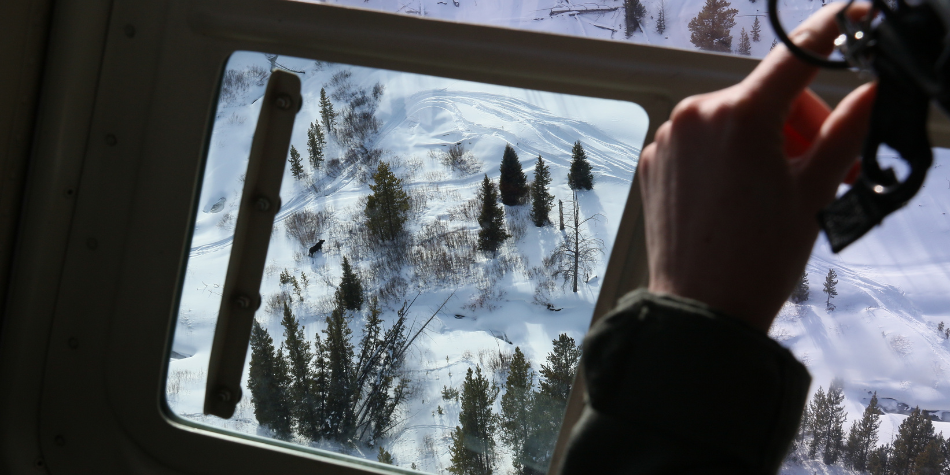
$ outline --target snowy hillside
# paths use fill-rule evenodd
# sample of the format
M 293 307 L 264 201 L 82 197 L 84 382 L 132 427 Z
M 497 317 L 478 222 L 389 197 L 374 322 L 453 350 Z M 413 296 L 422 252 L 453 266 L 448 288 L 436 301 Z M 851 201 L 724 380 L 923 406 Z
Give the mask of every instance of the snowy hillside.
M 308 124 L 318 120 L 320 92 L 342 71 L 350 71 L 353 87 L 370 88 L 378 82 L 385 89 L 376 112 L 380 128 L 371 141 L 416 198 L 409 229 L 419 249 L 427 247 L 423 237 L 471 236 L 480 229 L 471 211 L 484 173 L 497 182 L 504 145 L 512 144 L 530 181 L 539 154 L 552 169 L 551 193 L 564 202 L 568 217 L 571 194 L 566 182 L 573 142 L 580 140 L 594 168 L 595 189 L 578 195 L 581 219 L 601 214 L 582 228 L 604 242 L 604 252 L 575 294 L 538 270 L 564 237 L 555 225 L 537 229 L 528 219 L 528 206 L 506 207 L 506 227 L 512 236 L 496 255 L 451 251 L 470 260 L 454 274 L 435 277 L 408 263 L 388 274 L 377 271 L 384 257 L 357 238 L 371 179 L 366 170 L 339 162 L 337 168 L 307 169 L 307 178 L 297 181 L 287 169 L 261 293 L 266 301 L 257 318 L 278 345 L 284 340 L 278 297 L 288 289 L 278 281 L 284 269 L 309 281 L 292 307 L 310 342 L 322 329 L 341 275 L 341 258 L 348 256 L 371 292 L 385 293 L 384 318 L 390 323 L 402 302 L 418 297 L 410 312 L 416 329 L 435 312 L 407 362 L 417 393 L 400 413 L 401 423 L 382 445 L 393 454 L 396 465 L 440 473 L 449 466 L 450 431 L 459 423 L 460 404 L 441 398 L 442 387 L 459 388 L 468 368 L 491 366 L 493 355 L 521 348 L 537 372 L 561 332 L 580 342 L 587 328 L 642 143 L 647 121 L 642 109 L 634 105 L 279 57 L 280 66 L 302 72 L 304 106 L 296 121 L 292 144 L 305 156 Z M 937 430 L 950 436 L 950 340 L 937 327 L 950 322 L 950 153 L 939 151 L 924 188 L 909 205 L 837 256 L 820 237 L 807 268 L 811 297 L 801 305 L 787 304 L 769 333 L 807 365 L 814 378 L 812 394 L 838 376 L 843 379 L 848 429 L 876 391 L 884 410 L 878 443 L 890 443 L 909 412 L 916 405 L 933 413 Z M 253 81 L 223 97 L 214 125 L 169 370 L 168 400 L 173 412 L 195 422 L 261 436 L 247 390 L 234 418 L 226 421 L 201 415 L 205 374 L 248 155 L 264 84 Z M 435 18 L 690 49 L 688 22 L 702 7 L 704 0 L 665 1 L 667 31 L 657 35 L 653 22 L 626 38 L 621 0 L 580 3 L 575 1 L 445 0 L 329 0 L 334 3 Z M 308 258 L 306 245 L 288 235 L 288 221 L 303 210 L 323 216 L 324 251 Z M 459 143 L 477 160 L 475 173 L 460 173 L 440 164 L 439 154 Z M 823 5 L 819 0 L 780 1 L 790 27 Z M 266 70 L 271 66 L 262 53 L 236 53 L 227 66 L 232 71 Z M 733 1 L 738 13 L 733 35 L 743 28 L 749 31 L 764 2 Z M 783 473 L 852 473 L 840 467 L 809 461 L 784 467 Z M 837 293 L 829 310 L 821 287 L 830 268 L 837 272 Z M 773 36 L 763 17 L 762 40 L 752 43 L 752 56 L 767 54 Z M 345 154 L 344 146 L 329 139 L 325 164 Z M 511 454 L 500 444 L 499 470 L 509 471 Z M 376 460 L 376 452 L 330 447 L 348 454 Z M 644 1 L 649 16 L 656 14 L 660 0 Z M 504 369 L 490 375 L 499 386 L 504 382 Z M 359 340 L 362 322 L 354 322 L 354 341 Z M 558 221 L 556 205 L 550 219 Z

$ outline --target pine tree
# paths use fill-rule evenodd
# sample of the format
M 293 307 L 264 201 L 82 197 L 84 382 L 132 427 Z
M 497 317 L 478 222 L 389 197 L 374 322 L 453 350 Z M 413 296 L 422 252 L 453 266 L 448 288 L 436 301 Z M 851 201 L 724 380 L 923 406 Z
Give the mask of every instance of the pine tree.
M 509 144 L 506 144 L 500 167 L 499 190 L 502 203 L 506 205 L 511 206 L 523 204 L 526 197 L 529 191 L 525 175 L 516 152 Z
M 318 396 L 316 410 L 317 416 L 317 431 L 322 437 L 326 437 L 330 435 L 330 431 L 327 419 L 327 400 L 326 396 L 329 385 L 329 377 L 330 373 L 328 349 L 324 343 L 319 332 L 315 333 L 314 350 L 314 354 L 311 372 L 312 376 L 311 383 L 311 391 Z
M 367 226 L 372 234 L 384 240 L 394 240 L 400 236 L 408 219 L 408 215 L 410 208 L 410 199 L 408 194 L 403 190 L 402 181 L 393 174 L 387 162 L 380 162 L 377 171 L 373 176 L 375 184 L 369 185 L 373 193 L 367 197 L 364 213 L 367 218 Z
M 847 415 L 845 411 L 844 404 L 843 386 L 841 380 L 834 379 L 826 395 L 827 418 L 825 427 L 823 431 L 825 436 L 823 443 L 824 448 L 823 455 L 823 459 L 824 463 L 830 465 L 836 463 L 841 456 L 843 450 L 844 436 L 844 430 L 843 426 Z
M 847 445 L 849 465 L 856 470 L 863 471 L 868 468 L 868 460 L 871 453 L 876 446 L 878 438 L 878 431 L 880 424 L 878 417 L 881 413 L 875 391 L 860 421 L 855 421 L 850 431 Z
M 281 323 L 284 328 L 284 347 L 287 351 L 286 360 L 290 378 L 289 385 L 291 416 L 299 434 L 308 439 L 316 441 L 319 437 L 318 404 L 317 395 L 313 394 L 311 381 L 312 375 L 310 370 L 313 356 L 309 346 L 305 340 L 302 328 L 285 301 L 283 316 Z
M 922 475 L 936 475 L 946 473 L 944 470 L 945 462 L 947 457 L 944 451 L 946 442 L 940 433 L 929 441 L 918 456 L 914 459 L 914 473 Z
M 759 42 L 761 38 L 761 27 L 759 17 L 757 16 L 754 21 L 751 31 L 752 34 L 751 39 L 755 42 Z
M 886 444 L 884 446 L 878 447 L 872 450 L 868 458 L 867 472 L 871 475 L 887 475 L 889 472 L 892 449 L 890 445 Z
M 291 172 L 293 177 L 298 180 L 302 179 L 306 175 L 302 165 L 302 160 L 300 155 L 293 145 L 291 145 L 290 150 L 290 157 L 289 159 Z
M 892 453 L 889 463 L 889 472 L 898 475 L 907 475 L 915 473 L 915 464 L 918 457 L 924 450 L 927 445 L 934 437 L 934 429 L 931 419 L 917 407 L 912 411 L 910 416 L 901 423 L 898 429 L 898 434 L 893 443 Z
M 378 462 L 385 464 L 394 465 L 394 461 L 392 455 L 381 446 L 379 445 L 377 458 Z
M 353 365 L 354 351 L 350 340 L 352 332 L 348 325 L 344 308 L 337 307 L 326 317 L 325 342 L 328 374 L 327 378 L 326 399 L 326 419 L 328 434 L 331 438 L 343 441 L 347 440 L 353 435 L 353 420 L 352 405 L 354 393 L 353 382 Z
M 494 183 L 488 178 L 486 173 L 484 178 L 480 194 L 482 198 L 482 204 L 478 222 L 481 228 L 478 239 L 478 249 L 484 251 L 496 251 L 503 241 L 511 236 L 504 230 L 504 212 L 502 208 L 498 203 L 498 195 Z
M 660 0 L 656 21 L 656 29 L 657 33 L 662 35 L 666 31 L 665 14 L 665 0 Z
M 740 33 L 740 40 L 739 45 L 737 49 L 738 54 L 747 56 L 751 55 L 751 44 L 748 35 L 743 27 Z
M 835 305 L 831 303 L 831 299 L 838 294 L 836 290 L 836 284 L 839 282 L 836 279 L 837 275 L 834 269 L 830 268 L 824 283 L 823 292 L 827 294 L 826 306 L 827 310 L 831 311 L 835 309 Z
M 773 39 L 773 40 L 770 46 L 770 51 L 774 49 L 777 44 L 777 39 Z
M 819 387 L 818 391 L 814 395 L 810 404 L 809 409 L 811 416 L 812 439 L 809 445 L 808 457 L 813 460 L 821 449 L 826 438 L 828 422 L 830 418 L 827 402 L 823 388 Z
M 731 4 L 726 0 L 706 0 L 705 5 L 698 15 L 691 20 L 688 25 L 691 35 L 691 42 L 698 48 L 709 51 L 730 52 L 732 47 L 732 37 L 729 30 L 736 24 L 734 18 L 738 11 L 730 8 Z
M 331 137 L 335 136 L 335 120 L 336 114 L 335 114 L 332 102 L 328 98 L 324 88 L 321 88 L 320 95 L 320 101 L 319 103 L 321 120 L 324 128 Z
M 342 262 L 342 276 L 340 285 L 337 289 L 335 295 L 335 300 L 338 307 L 347 310 L 357 310 L 361 309 L 364 299 L 361 279 L 352 269 L 345 255 Z
M 480 367 L 476 365 L 476 370 L 468 369 L 463 385 L 461 400 L 460 424 L 452 435 L 453 445 L 450 449 L 452 465 L 448 470 L 456 475 L 489 475 L 493 473 L 495 462 L 495 445 L 494 438 L 496 423 L 492 408 L 499 389 L 493 387 L 481 371 Z
M 253 323 L 250 341 L 251 357 L 249 368 L 248 387 L 251 393 L 251 400 L 254 406 L 255 415 L 260 425 L 274 431 L 275 437 L 281 440 L 289 440 L 291 436 L 291 422 L 285 385 L 282 384 L 287 375 L 278 372 L 278 361 L 272 339 L 266 330 L 255 319 Z
M 793 291 L 789 299 L 792 303 L 800 304 L 807 301 L 810 293 L 808 283 L 807 272 L 804 270 L 796 287 Z
M 318 169 L 324 160 L 324 147 L 326 143 L 325 137 L 319 125 L 315 122 L 311 123 L 307 133 L 308 139 L 308 144 L 309 160 L 311 165 L 314 170 Z
M 641 22 L 646 13 L 646 10 L 640 0 L 624 0 L 625 20 L 625 25 L 626 37 L 629 38 L 635 31 L 640 30 L 642 31 Z
M 505 386 L 507 391 L 501 398 L 501 421 L 502 441 L 511 448 L 513 466 L 518 474 L 523 474 L 525 470 L 525 444 L 533 431 L 531 415 L 534 410 L 534 394 L 533 389 L 534 373 L 529 362 L 520 348 L 516 347 L 511 361 Z
M 530 435 L 525 450 L 526 463 L 542 474 L 549 466 L 566 406 L 581 354 L 581 348 L 566 334 L 560 334 L 557 340 L 553 340 L 553 351 L 547 355 L 545 364 L 541 364 L 539 386 L 533 413 L 535 433 Z
M 576 141 L 572 150 L 572 160 L 568 177 L 568 184 L 572 190 L 581 189 L 592 190 L 594 181 L 591 166 L 588 161 L 580 141 Z
M 536 226 L 540 227 L 550 223 L 549 214 L 553 207 L 554 196 L 548 193 L 548 186 L 551 181 L 549 168 L 545 164 L 540 154 L 535 167 L 535 175 L 531 193 L 532 201 L 531 219 Z

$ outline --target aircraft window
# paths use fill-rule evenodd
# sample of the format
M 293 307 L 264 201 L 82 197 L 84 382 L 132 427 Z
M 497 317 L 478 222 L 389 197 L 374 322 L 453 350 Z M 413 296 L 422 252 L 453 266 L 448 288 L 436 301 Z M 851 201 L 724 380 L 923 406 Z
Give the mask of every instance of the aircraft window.
M 946 385 L 950 367 L 950 254 L 946 245 L 950 231 L 950 149 L 935 149 L 935 159 L 922 189 L 905 207 L 889 216 L 876 228 L 837 255 L 832 253 L 824 235 L 819 238 L 806 269 L 807 281 L 782 309 L 769 334 L 792 352 L 807 366 L 813 377 L 809 408 L 838 407 L 846 418 L 836 423 L 827 411 L 819 415 L 833 430 L 815 429 L 815 416 L 808 416 L 787 464 L 787 473 L 827 471 L 823 462 L 837 460 L 838 465 L 852 464 L 861 471 L 883 461 L 882 447 L 896 447 L 902 437 L 900 427 L 918 406 L 931 421 L 935 432 L 950 437 L 950 386 Z M 852 423 L 860 422 L 875 393 L 881 415 L 876 418 L 880 426 L 870 452 L 854 455 L 844 447 L 853 433 Z M 883 166 L 894 166 L 899 177 L 902 173 L 895 152 L 885 149 L 878 154 Z M 835 403 L 827 405 L 829 390 L 835 393 Z M 907 460 L 908 455 L 890 452 Z M 839 439 L 843 445 L 827 444 Z M 813 444 L 818 451 L 809 453 Z
M 236 52 L 225 68 L 209 147 L 166 382 L 168 410 L 185 421 L 423 471 L 441 473 L 453 466 L 509 471 L 515 463 L 547 470 L 580 352 L 579 345 L 589 325 L 648 125 L 645 110 L 633 103 L 573 96 L 251 52 Z M 243 396 L 232 419 L 202 414 L 208 364 L 249 152 L 264 89 L 272 67 L 293 71 L 301 77 L 303 105 L 296 118 L 281 193 L 282 206 L 275 221 L 242 386 Z
M 763 58 L 777 40 L 769 23 L 766 1 L 723 0 L 602 0 L 581 2 L 564 0 L 413 0 L 396 2 L 389 0 L 320 0 L 320 2 L 430 18 L 584 37 L 693 50 L 701 50 Z M 780 2 L 780 19 L 788 32 L 817 10 L 829 4 L 834 0 L 818 0 L 805 2 Z M 715 26 L 701 29 L 690 23 L 701 14 L 712 19 Z

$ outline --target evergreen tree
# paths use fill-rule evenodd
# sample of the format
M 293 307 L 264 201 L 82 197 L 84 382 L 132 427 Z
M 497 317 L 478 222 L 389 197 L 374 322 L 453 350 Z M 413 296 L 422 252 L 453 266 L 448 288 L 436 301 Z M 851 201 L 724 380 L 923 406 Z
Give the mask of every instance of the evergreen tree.
M 330 371 L 328 350 L 321 337 L 319 332 L 315 333 L 314 350 L 314 354 L 311 372 L 312 376 L 311 383 L 311 391 L 318 396 L 316 411 L 318 421 L 316 425 L 317 432 L 323 437 L 330 436 L 330 431 L 327 419 L 327 400 L 326 396 L 329 385 L 329 379 Z
M 302 160 L 300 155 L 293 145 L 291 145 L 290 150 L 290 157 L 289 159 L 291 172 L 293 177 L 298 180 L 302 179 L 305 174 L 302 164 Z
M 546 358 L 546 363 L 541 365 L 539 385 L 533 416 L 534 420 L 535 434 L 530 434 L 525 450 L 525 461 L 538 472 L 544 473 L 550 464 L 559 430 L 581 354 L 581 350 L 574 340 L 565 334 L 560 334 L 557 340 L 553 340 L 554 347 Z
M 377 458 L 378 462 L 385 464 L 394 465 L 394 461 L 392 455 L 381 446 L 379 445 Z
M 886 444 L 886 445 L 873 449 L 869 455 L 868 459 L 867 470 L 870 475 L 887 475 L 890 467 L 891 446 Z
M 657 33 L 662 35 L 666 31 L 665 14 L 665 0 L 660 0 L 659 7 L 656 20 L 656 29 Z
M 254 320 L 250 340 L 251 357 L 249 368 L 248 387 L 251 393 L 251 400 L 254 406 L 255 415 L 260 425 L 274 431 L 275 437 L 281 440 L 289 440 L 291 436 L 291 421 L 285 385 L 286 374 L 278 373 L 278 361 L 272 339 L 266 330 Z
M 821 449 L 826 436 L 829 417 L 830 418 L 825 394 L 823 388 L 819 387 L 818 391 L 815 393 L 809 406 L 809 411 L 811 415 L 811 423 L 812 439 L 809 445 L 808 457 L 813 460 Z
M 931 419 L 917 407 L 912 411 L 911 415 L 902 422 L 898 429 L 898 434 L 893 443 L 892 453 L 889 462 L 889 472 L 898 475 L 908 475 L 916 472 L 916 461 L 930 441 L 934 439 L 934 429 Z
M 844 404 L 843 386 L 841 380 L 835 379 L 832 383 L 826 395 L 827 413 L 826 425 L 824 429 L 825 436 L 823 458 L 824 463 L 830 465 L 836 463 L 841 456 L 843 451 L 844 437 L 844 430 L 843 425 L 846 420 L 847 415 L 845 411 Z
M 729 30 L 736 24 L 734 18 L 738 11 L 730 8 L 731 4 L 726 0 L 706 0 L 705 5 L 698 15 L 689 22 L 688 27 L 691 32 L 691 42 L 698 48 L 709 51 L 730 52 L 732 47 L 732 37 Z
M 635 31 L 640 30 L 642 31 L 641 22 L 646 13 L 646 10 L 640 0 L 624 0 L 625 20 L 625 25 L 626 37 L 629 38 Z
M 551 181 L 549 168 L 545 164 L 540 154 L 535 169 L 535 175 L 531 193 L 532 201 L 531 219 L 536 226 L 540 227 L 550 223 L 549 215 L 552 208 L 553 208 L 554 196 L 548 193 L 548 186 Z
M 502 242 L 510 237 L 504 229 L 504 212 L 502 208 L 498 203 L 498 195 L 494 183 L 488 178 L 486 173 L 484 178 L 480 194 L 482 198 L 482 204 L 478 222 L 481 228 L 478 239 L 478 249 L 485 251 L 496 251 Z
M 773 39 L 773 40 L 770 46 L 770 51 L 775 48 L 775 47 L 777 44 L 777 39 Z
M 807 272 L 803 270 L 803 273 L 796 287 L 793 291 L 789 299 L 793 303 L 799 304 L 803 303 L 807 301 L 810 293 L 808 283 Z
M 496 423 L 492 408 L 498 392 L 483 375 L 478 365 L 474 373 L 469 367 L 463 385 L 460 417 L 460 424 L 452 435 L 453 444 L 450 449 L 452 465 L 448 470 L 456 475 L 489 475 L 493 473 L 495 462 L 495 445 L 494 438 Z
M 827 294 L 826 306 L 827 310 L 831 311 L 835 309 L 835 305 L 831 303 L 831 299 L 838 294 L 836 290 L 836 284 L 839 282 L 835 279 L 837 276 L 836 272 L 830 268 L 825 280 L 823 288 L 823 292 Z
M 361 280 L 352 269 L 345 255 L 342 264 L 342 276 L 340 285 L 337 289 L 335 295 L 335 300 L 338 307 L 347 310 L 360 310 L 364 300 Z
M 328 98 L 324 88 L 321 88 L 319 105 L 320 109 L 320 114 L 324 129 L 325 129 L 330 136 L 335 136 L 335 120 L 336 114 L 335 114 L 332 102 Z
M 500 167 L 499 190 L 502 203 L 509 206 L 519 205 L 523 203 L 529 191 L 525 175 L 516 152 L 509 144 L 506 144 Z
M 301 436 L 311 440 L 317 440 L 320 435 L 319 430 L 318 395 L 313 394 L 311 379 L 312 375 L 310 370 L 313 356 L 309 346 L 304 338 L 303 329 L 285 301 L 283 315 L 281 323 L 284 328 L 284 346 L 287 352 L 286 361 L 290 376 L 289 387 L 291 415 L 298 432 Z
M 501 421 L 502 441 L 511 448 L 513 463 L 516 473 L 524 475 L 526 466 L 525 453 L 525 444 L 533 431 L 531 414 L 534 410 L 534 394 L 533 389 L 534 373 L 529 362 L 520 348 L 516 347 L 510 365 L 506 382 L 506 392 L 501 398 Z
M 860 421 L 855 421 L 850 431 L 847 445 L 848 459 L 849 465 L 856 470 L 863 471 L 868 469 L 868 460 L 871 453 L 876 446 L 878 438 L 878 431 L 880 424 L 878 417 L 881 413 L 875 391 Z
M 754 21 L 751 31 L 752 34 L 751 39 L 755 42 L 759 42 L 761 38 L 761 27 L 758 15 Z
M 929 441 L 921 452 L 916 458 L 914 462 L 914 475 L 937 475 L 945 473 L 944 468 L 947 457 L 945 453 L 945 445 L 946 441 L 943 438 L 939 433 L 937 436 Z
M 591 190 L 594 183 L 591 164 L 587 161 L 586 154 L 582 147 L 580 141 L 576 141 L 572 150 L 572 160 L 568 177 L 568 183 L 571 189 L 582 189 Z
M 338 306 L 326 317 L 325 342 L 328 373 L 327 377 L 326 400 L 326 411 L 325 415 L 328 433 L 331 438 L 343 441 L 347 440 L 353 435 L 353 421 L 352 404 L 354 392 L 353 387 L 353 366 L 354 350 L 350 341 L 352 332 L 348 325 L 344 309 Z
M 314 170 L 318 169 L 320 165 L 324 160 L 324 147 L 326 143 L 325 137 L 319 125 L 315 122 L 311 123 L 307 133 L 308 139 L 308 144 L 309 160 L 311 165 Z
M 388 163 L 381 161 L 373 177 L 375 184 L 369 185 L 372 191 L 366 202 L 364 213 L 367 218 L 367 226 L 374 235 L 384 240 L 395 240 L 402 232 L 407 221 L 410 208 L 410 199 L 408 194 L 403 190 L 402 181 L 393 174 Z
M 747 56 L 751 55 L 751 44 L 748 35 L 743 27 L 740 33 L 740 40 L 739 45 L 737 49 L 738 54 Z

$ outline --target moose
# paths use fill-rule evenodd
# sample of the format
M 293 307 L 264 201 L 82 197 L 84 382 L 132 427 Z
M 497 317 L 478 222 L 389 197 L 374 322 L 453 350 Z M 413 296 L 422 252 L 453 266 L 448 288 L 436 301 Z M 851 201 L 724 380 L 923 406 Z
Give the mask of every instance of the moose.
M 321 239 L 320 241 L 309 249 L 309 257 L 313 258 L 313 256 L 316 252 L 320 252 L 325 241 Z

